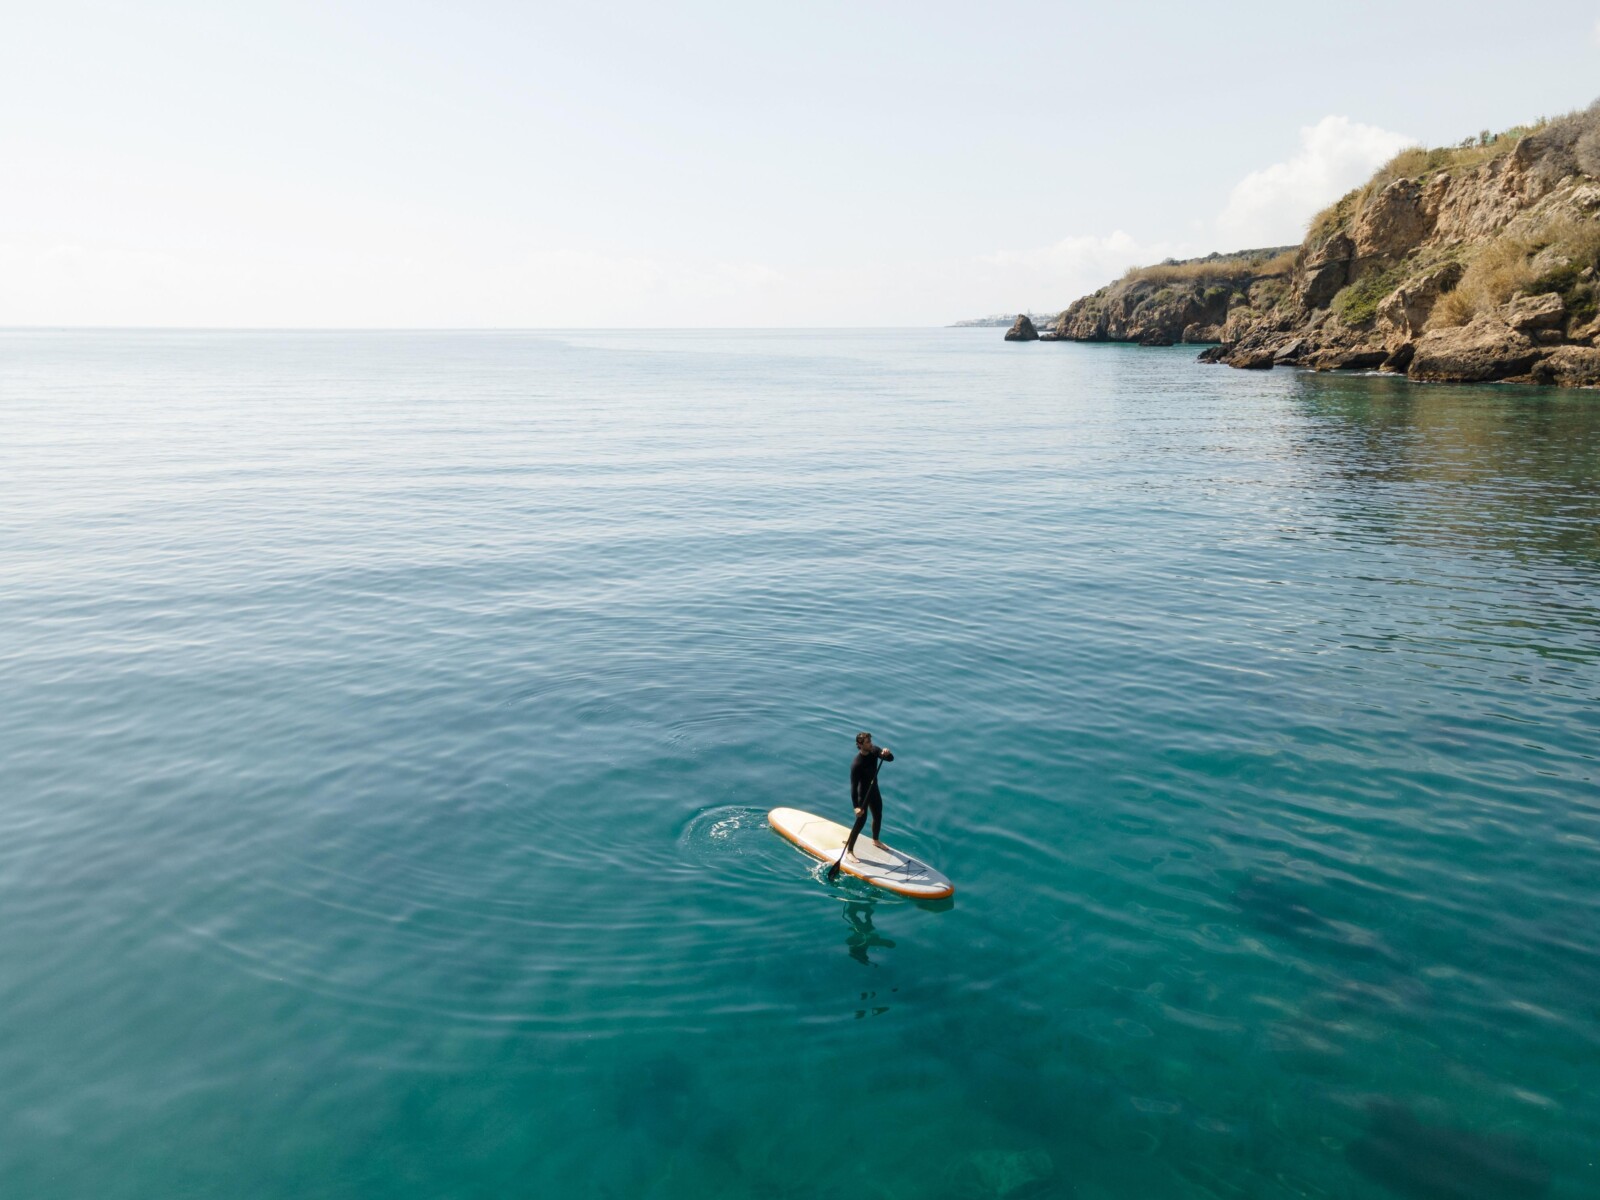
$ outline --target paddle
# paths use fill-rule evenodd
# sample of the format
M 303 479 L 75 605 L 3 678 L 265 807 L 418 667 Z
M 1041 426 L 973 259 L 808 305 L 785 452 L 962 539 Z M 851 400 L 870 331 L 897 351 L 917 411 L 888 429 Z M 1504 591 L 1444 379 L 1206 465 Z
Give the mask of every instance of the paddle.
M 863 808 L 860 816 L 861 828 L 864 828 L 868 806 L 867 797 L 873 787 L 877 785 L 878 772 L 881 768 L 882 762 L 881 758 L 875 761 L 873 776 L 868 785 L 863 791 Z M 842 862 L 852 839 L 847 837 L 845 845 L 836 861 L 828 870 L 826 877 L 830 883 L 834 882 L 840 872 Z M 860 829 L 856 828 L 855 833 L 859 836 Z

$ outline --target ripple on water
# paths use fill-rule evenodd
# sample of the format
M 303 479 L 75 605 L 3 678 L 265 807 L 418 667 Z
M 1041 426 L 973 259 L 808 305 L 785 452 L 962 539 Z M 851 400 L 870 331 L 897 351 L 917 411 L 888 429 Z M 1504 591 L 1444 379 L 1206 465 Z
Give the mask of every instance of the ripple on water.
M 1289 373 L 1206 372 L 1186 352 L 1069 346 L 1021 356 L 986 334 L 615 334 L 610 336 L 1 334 L 0 629 L 13 630 L 1 698 L 1 1103 L 52 1134 L 12 1146 L 29 1200 L 222 1193 L 246 1176 L 274 1198 L 311 1177 L 330 1194 L 880 1195 L 994 1194 L 1045 1149 L 1056 1169 L 1022 1187 L 1090 1196 L 1353 1195 L 1588 1194 L 1600 1114 L 1585 1059 L 1600 1043 L 1595 778 L 1600 412 L 1589 399 Z M 765 828 L 766 809 L 789 803 L 842 817 L 851 734 L 865 727 L 897 751 L 885 780 L 887 836 L 956 878 L 961 904 L 936 914 L 827 870 Z M 894 1063 L 872 1085 L 873 1145 L 820 1183 L 794 1167 L 795 1140 L 838 1130 L 861 1060 Z

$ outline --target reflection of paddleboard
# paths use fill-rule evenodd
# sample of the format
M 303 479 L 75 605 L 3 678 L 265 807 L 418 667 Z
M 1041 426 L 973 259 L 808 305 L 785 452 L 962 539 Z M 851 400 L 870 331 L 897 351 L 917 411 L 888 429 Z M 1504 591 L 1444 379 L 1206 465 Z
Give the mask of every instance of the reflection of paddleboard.
M 955 889 L 951 881 L 928 864 L 891 848 L 878 849 L 863 830 L 857 841 L 854 853 L 841 863 L 841 871 L 897 894 L 918 899 L 936 899 L 952 895 Z M 850 832 L 849 827 L 805 811 L 780 807 L 769 811 L 767 820 L 773 830 L 809 854 L 830 863 L 838 859 Z

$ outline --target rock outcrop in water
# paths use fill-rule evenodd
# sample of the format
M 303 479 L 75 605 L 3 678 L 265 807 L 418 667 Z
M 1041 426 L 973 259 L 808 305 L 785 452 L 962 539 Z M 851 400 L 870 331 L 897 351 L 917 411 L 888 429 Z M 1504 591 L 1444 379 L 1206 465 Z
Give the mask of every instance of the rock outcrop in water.
M 1267 260 L 1260 251 L 1140 269 L 1070 306 L 1057 320 L 1060 337 L 1086 341 L 1217 341 L 1201 358 L 1251 370 L 1289 364 L 1323 370 L 1379 368 L 1421 380 L 1459 382 L 1502 380 L 1570 386 L 1600 386 L 1600 106 L 1450 148 L 1406 150 L 1316 218 L 1301 246 Z
M 1040 336 L 1030 318 L 1025 314 L 1019 314 L 1012 325 L 1004 336 L 1006 341 L 1038 341 Z

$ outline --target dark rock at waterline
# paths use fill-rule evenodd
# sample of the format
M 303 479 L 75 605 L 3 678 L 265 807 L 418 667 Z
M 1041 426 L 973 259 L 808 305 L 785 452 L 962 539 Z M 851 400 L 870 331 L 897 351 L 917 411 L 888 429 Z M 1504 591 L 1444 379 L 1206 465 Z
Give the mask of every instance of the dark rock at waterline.
M 1404 1106 L 1389 1101 L 1371 1105 L 1369 1131 L 1346 1147 L 1347 1160 L 1362 1174 L 1402 1196 L 1425 1200 L 1533 1200 L 1546 1195 L 1550 1185 L 1549 1169 L 1522 1139 L 1425 1123 Z
M 1019 314 L 1013 324 L 1003 337 L 1008 341 L 1039 341 L 1039 334 L 1030 318 L 1025 314 Z
M 1234 348 L 1233 343 L 1223 342 L 1209 347 L 1199 353 L 1196 361 L 1203 363 L 1222 363 Z
M 1415 353 L 1415 342 L 1405 342 L 1388 355 L 1381 365 L 1381 370 L 1399 373 L 1406 373 Z
M 1284 365 L 1295 365 L 1299 363 L 1307 348 L 1304 338 L 1295 338 L 1273 351 L 1273 360 L 1275 364 Z
M 1573 346 L 1562 346 L 1534 366 L 1532 373 L 1537 382 L 1573 387 L 1600 387 L 1600 348 Z
M 1274 365 L 1274 359 L 1273 352 L 1269 349 L 1238 350 L 1224 360 L 1230 365 L 1242 369 L 1271 369 Z
M 1408 373 L 1412 378 L 1445 382 L 1476 382 L 1502 379 L 1526 373 L 1540 356 L 1539 348 L 1525 335 L 1509 326 L 1495 314 L 1478 317 L 1464 326 L 1429 331 L 1417 341 Z
M 1153 331 L 1147 333 L 1138 340 L 1138 345 L 1146 347 L 1156 347 L 1171 346 L 1175 344 L 1174 339 L 1164 333 Z
M 1364 370 L 1378 367 L 1389 358 L 1390 352 L 1382 347 L 1354 346 L 1350 347 L 1341 346 L 1320 351 L 1311 357 L 1309 365 L 1319 371 L 1346 370 Z

